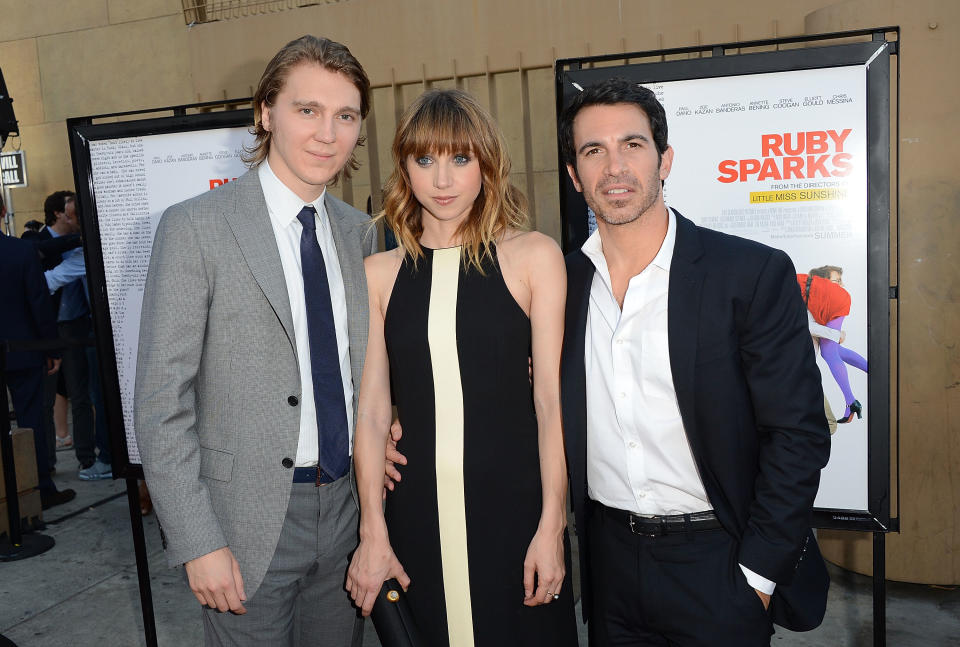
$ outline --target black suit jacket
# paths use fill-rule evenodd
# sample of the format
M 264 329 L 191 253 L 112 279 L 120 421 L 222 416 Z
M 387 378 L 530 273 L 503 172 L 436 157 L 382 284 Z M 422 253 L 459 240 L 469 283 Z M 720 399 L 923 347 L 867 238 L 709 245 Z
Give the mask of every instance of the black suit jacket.
M 676 243 L 669 276 L 668 327 L 670 364 L 681 418 L 704 488 L 721 524 L 739 543 L 739 563 L 777 583 L 770 610 L 775 622 L 793 630 L 813 629 L 822 621 L 829 579 L 810 527 L 812 507 L 819 483 L 820 471 L 829 458 L 830 438 L 824 414 L 822 386 L 793 265 L 785 253 L 752 241 L 701 228 L 677 213 Z M 594 265 L 579 249 L 567 256 L 568 288 L 562 367 L 563 418 L 572 500 L 578 529 L 584 529 L 587 500 L 586 465 L 586 383 L 584 359 L 585 330 Z M 579 532 L 582 583 L 589 582 L 587 533 Z M 583 586 L 584 618 L 590 613 L 589 586 Z
M 43 275 L 39 258 L 32 244 L 0 233 L 0 276 L 3 284 L 0 291 L 0 340 L 20 341 L 57 338 L 56 320 L 46 282 Z M 61 356 L 59 351 L 40 352 L 34 351 L 19 351 L 8 354 L 6 364 L 7 370 L 35 369 L 42 366 L 45 356 Z
M 26 231 L 21 239 L 30 241 L 39 255 L 42 271 L 52 270 L 62 262 L 62 254 L 66 252 L 81 246 L 82 242 L 80 234 L 67 234 L 54 238 L 50 232 L 49 227 L 45 227 L 39 231 L 28 236 Z M 62 295 L 62 287 L 54 292 L 51 298 L 53 309 L 55 316 L 59 311 L 60 302 Z

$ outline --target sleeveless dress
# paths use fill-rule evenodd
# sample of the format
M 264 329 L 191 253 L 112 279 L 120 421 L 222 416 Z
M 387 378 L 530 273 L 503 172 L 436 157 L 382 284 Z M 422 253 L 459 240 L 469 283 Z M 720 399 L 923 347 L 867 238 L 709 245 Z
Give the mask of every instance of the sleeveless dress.
M 569 541 L 565 538 L 566 575 L 558 600 L 534 608 L 523 606 L 523 561 L 538 524 L 542 503 L 537 427 L 528 370 L 531 341 L 530 321 L 508 290 L 495 260 L 484 259 L 484 274 L 464 268 L 458 248 L 427 250 L 416 266 L 406 257 L 394 284 L 384 322 L 393 396 L 404 432 L 398 448 L 408 458 L 399 487 L 386 498 L 386 518 L 391 544 L 411 580 L 407 596 L 419 629 L 430 647 L 495 647 L 524 646 L 577 647 L 577 636 L 572 597 Z

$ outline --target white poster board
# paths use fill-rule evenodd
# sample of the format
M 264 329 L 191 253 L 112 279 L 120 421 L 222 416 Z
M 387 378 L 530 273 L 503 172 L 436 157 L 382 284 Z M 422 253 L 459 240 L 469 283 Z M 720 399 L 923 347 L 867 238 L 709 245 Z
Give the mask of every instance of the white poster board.
M 816 508 L 868 510 L 867 376 L 866 372 L 867 340 L 867 207 L 866 66 L 858 65 L 810 70 L 802 70 L 646 84 L 663 103 L 667 116 L 670 143 L 675 152 L 672 171 L 665 185 L 665 201 L 699 225 L 755 240 L 786 251 L 801 276 L 813 268 L 836 266 L 842 268 L 842 285 L 818 281 L 810 292 L 809 311 L 844 334 L 840 345 L 824 337 L 814 337 L 826 401 L 838 419 L 848 413 L 847 405 L 855 399 L 862 405 L 864 416 L 839 425 L 833 435 L 830 462 L 822 473 Z M 806 288 L 805 279 L 797 287 Z
M 167 207 L 234 180 L 247 170 L 240 157 L 244 147 L 254 141 L 246 126 L 95 140 L 89 142 L 92 190 L 100 236 L 106 292 L 112 329 L 128 458 L 131 464 L 140 464 L 133 417 L 134 389 L 140 318 L 144 286 L 154 237 L 162 213 Z

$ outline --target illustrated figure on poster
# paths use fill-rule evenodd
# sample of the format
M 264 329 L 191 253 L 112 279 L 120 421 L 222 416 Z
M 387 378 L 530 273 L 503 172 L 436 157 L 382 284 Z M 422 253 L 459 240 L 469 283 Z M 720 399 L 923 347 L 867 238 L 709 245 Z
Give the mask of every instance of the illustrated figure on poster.
M 811 334 L 817 339 L 820 352 L 844 397 L 845 406 L 844 415 L 836 421 L 841 424 L 852 422 L 854 415 L 861 419 L 863 407 L 852 391 L 847 370 L 848 364 L 866 373 L 868 369 L 866 358 L 843 345 L 847 334 L 842 329 L 843 320 L 850 314 L 851 298 L 842 283 L 842 267 L 828 265 L 811 269 L 807 274 L 798 274 L 797 278 L 811 321 Z

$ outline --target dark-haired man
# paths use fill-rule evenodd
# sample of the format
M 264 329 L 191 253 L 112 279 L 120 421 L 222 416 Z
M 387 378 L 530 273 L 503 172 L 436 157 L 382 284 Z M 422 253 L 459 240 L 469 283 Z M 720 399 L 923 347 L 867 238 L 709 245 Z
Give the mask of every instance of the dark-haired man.
M 363 626 L 343 588 L 348 554 L 356 546 L 358 517 L 349 468 L 352 425 L 369 325 L 363 259 L 376 248 L 368 217 L 330 195 L 326 189 L 357 166 L 353 154 L 370 101 L 369 80 L 345 45 L 307 35 L 286 45 L 268 64 L 255 95 L 256 142 L 250 171 L 236 181 L 167 209 L 158 226 L 144 294 L 137 373 L 135 427 L 146 480 L 164 532 L 167 558 L 172 566 L 184 564 L 191 589 L 204 608 L 204 632 L 207 645 L 359 645 Z
M 35 243 L 43 255 L 42 266 L 47 271 L 57 271 L 65 260 L 80 266 L 81 273 L 72 272 L 65 279 L 52 282 L 48 280 L 57 316 L 59 339 L 70 341 L 86 340 L 91 336 L 92 326 L 84 277 L 83 250 L 79 248 L 80 225 L 76 195 L 71 191 L 56 191 L 46 198 L 44 204 L 46 227 L 39 235 L 51 237 L 46 243 L 42 238 Z M 63 349 L 62 371 L 67 393 L 70 400 L 73 428 L 74 449 L 81 471 L 91 468 L 96 463 L 94 413 L 90 392 L 90 374 L 86 347 L 72 343 Z M 52 411 L 57 387 L 48 380 L 45 384 L 44 400 L 46 433 L 51 453 L 55 452 L 55 432 L 53 428 Z M 50 245 L 68 237 L 78 244 L 64 243 L 70 250 L 60 253 Z M 54 453 L 51 466 L 57 461 Z
M 568 294 L 562 371 L 565 437 L 572 495 L 581 547 L 584 609 L 593 645 L 769 645 L 773 621 L 794 630 L 811 629 L 821 622 L 829 579 L 810 529 L 812 504 L 830 451 L 821 386 L 793 267 L 785 253 L 759 244 L 699 227 L 665 205 L 662 190 L 673 160 L 663 108 L 650 91 L 626 80 L 610 80 L 585 88 L 564 111 L 559 122 L 560 143 L 570 177 L 596 216 L 598 229 L 580 249 L 567 256 Z

